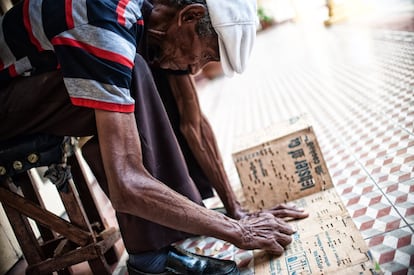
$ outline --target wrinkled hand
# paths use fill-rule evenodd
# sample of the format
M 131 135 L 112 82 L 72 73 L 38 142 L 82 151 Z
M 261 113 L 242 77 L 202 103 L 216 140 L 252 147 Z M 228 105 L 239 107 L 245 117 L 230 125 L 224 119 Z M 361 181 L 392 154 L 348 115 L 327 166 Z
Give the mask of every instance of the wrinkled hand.
M 286 246 L 292 242 L 292 238 L 291 236 L 295 231 L 282 219 L 276 217 L 272 214 L 262 212 L 255 215 L 248 215 L 238 221 L 241 229 L 241 238 L 234 244 L 240 248 L 248 250 L 253 249 L 262 249 L 277 256 L 282 254 Z
M 301 219 L 306 218 L 310 215 L 302 209 L 297 208 L 297 206 L 292 204 L 280 204 L 270 209 L 260 211 L 272 214 L 275 217 L 280 218 L 297 219 Z M 255 212 L 257 213 L 253 213 L 250 215 L 256 215 L 261 212 Z
M 278 218 L 299 219 L 307 218 L 310 215 L 302 209 L 297 208 L 296 205 L 290 204 L 280 204 L 275 206 L 270 209 L 258 211 L 250 213 L 246 210 L 240 207 L 236 208 L 230 216 L 236 219 L 241 219 L 247 216 L 257 216 L 261 214 L 262 213 L 269 213 Z

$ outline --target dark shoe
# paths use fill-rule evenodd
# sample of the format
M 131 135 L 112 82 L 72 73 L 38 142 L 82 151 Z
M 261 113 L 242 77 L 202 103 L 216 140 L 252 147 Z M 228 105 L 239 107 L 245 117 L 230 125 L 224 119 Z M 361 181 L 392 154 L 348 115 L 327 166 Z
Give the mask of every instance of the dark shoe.
M 166 265 L 165 272 L 161 273 L 148 273 L 137 270 L 127 262 L 127 267 L 129 275 L 170 275 L 174 274 L 189 275 L 239 275 L 240 273 L 235 262 L 230 260 L 222 260 L 211 257 L 194 254 L 192 253 L 178 248 L 172 247 L 169 252 Z
M 166 271 L 170 271 L 175 274 L 196 275 L 239 275 L 240 273 L 235 262 L 234 261 L 217 259 L 212 257 L 204 256 L 195 254 L 178 248 L 172 247 L 167 258 Z

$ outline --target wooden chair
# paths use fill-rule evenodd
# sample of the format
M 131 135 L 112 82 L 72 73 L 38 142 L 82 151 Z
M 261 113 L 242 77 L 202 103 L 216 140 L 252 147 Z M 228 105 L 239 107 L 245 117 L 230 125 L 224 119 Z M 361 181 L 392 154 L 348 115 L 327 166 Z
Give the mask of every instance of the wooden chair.
M 0 200 L 16 236 L 28 265 L 26 274 L 50 274 L 56 271 L 60 274 L 71 274 L 71 266 L 83 262 L 88 262 L 93 274 L 111 274 L 110 264 L 115 264 L 118 260 L 114 247 L 115 242 L 120 239 L 120 232 L 112 227 L 106 229 L 93 195 L 81 170 L 80 165 L 73 153 L 76 139 L 72 138 L 46 135 L 32 135 L 0 143 Z M 43 166 L 48 166 L 45 176 L 49 178 L 56 186 L 68 218 L 62 218 L 45 209 L 43 201 L 27 172 L 30 169 Z M 38 238 L 29 222 L 28 217 L 33 220 L 40 234 L 40 238 Z

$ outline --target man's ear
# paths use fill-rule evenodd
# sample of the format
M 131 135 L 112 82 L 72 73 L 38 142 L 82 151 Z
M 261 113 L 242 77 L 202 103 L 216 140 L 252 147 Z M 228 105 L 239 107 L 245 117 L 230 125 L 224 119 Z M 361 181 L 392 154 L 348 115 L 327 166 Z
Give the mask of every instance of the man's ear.
M 178 26 L 181 26 L 182 24 L 189 23 L 195 23 L 202 18 L 203 18 L 206 12 L 206 7 L 201 4 L 191 4 L 184 7 L 184 8 L 180 10 L 178 18 Z

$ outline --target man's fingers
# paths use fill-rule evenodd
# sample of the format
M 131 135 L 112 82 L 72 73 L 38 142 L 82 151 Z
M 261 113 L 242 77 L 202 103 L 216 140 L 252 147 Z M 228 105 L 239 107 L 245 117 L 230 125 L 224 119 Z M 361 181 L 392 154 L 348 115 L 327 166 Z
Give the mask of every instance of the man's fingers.
M 288 246 L 292 241 L 292 237 L 289 235 L 281 234 L 283 233 L 277 234 L 277 232 L 273 238 L 275 238 L 274 239 L 270 248 L 265 249 L 267 252 L 277 256 L 281 255 L 284 251 L 286 246 Z
M 279 226 L 278 231 L 284 234 L 291 235 L 295 233 L 296 231 L 289 225 L 287 224 L 283 225 L 285 224 L 280 224 L 280 228 Z
M 283 209 L 279 210 L 270 210 L 268 211 L 276 217 L 283 218 L 288 218 L 300 219 L 305 218 L 309 216 L 309 214 L 303 210 L 299 209 Z
M 281 232 L 281 233 L 290 235 L 296 232 L 292 228 L 287 222 L 280 218 L 276 217 L 270 212 L 262 212 L 260 213 L 259 213 L 255 216 L 251 216 L 249 217 L 251 224 L 257 226 L 257 228 L 261 225 L 267 228 L 272 232 Z
M 294 210 L 303 212 L 304 210 L 302 208 L 298 208 L 295 204 L 291 203 L 287 204 L 279 204 L 271 208 L 270 210 L 286 210 L 284 209 L 290 210 Z
M 268 211 L 276 217 L 283 218 L 289 218 L 300 219 L 305 218 L 309 216 L 309 214 L 302 209 L 296 207 L 296 205 L 290 204 L 280 204 L 268 210 Z
M 274 242 L 272 247 L 268 249 L 265 249 L 267 252 L 273 255 L 278 256 L 282 255 L 284 251 L 284 247 L 281 245 L 276 241 Z
M 281 234 L 279 234 L 278 239 L 277 238 L 278 243 L 284 247 L 285 247 L 291 243 L 292 242 L 292 238 L 291 235 Z

